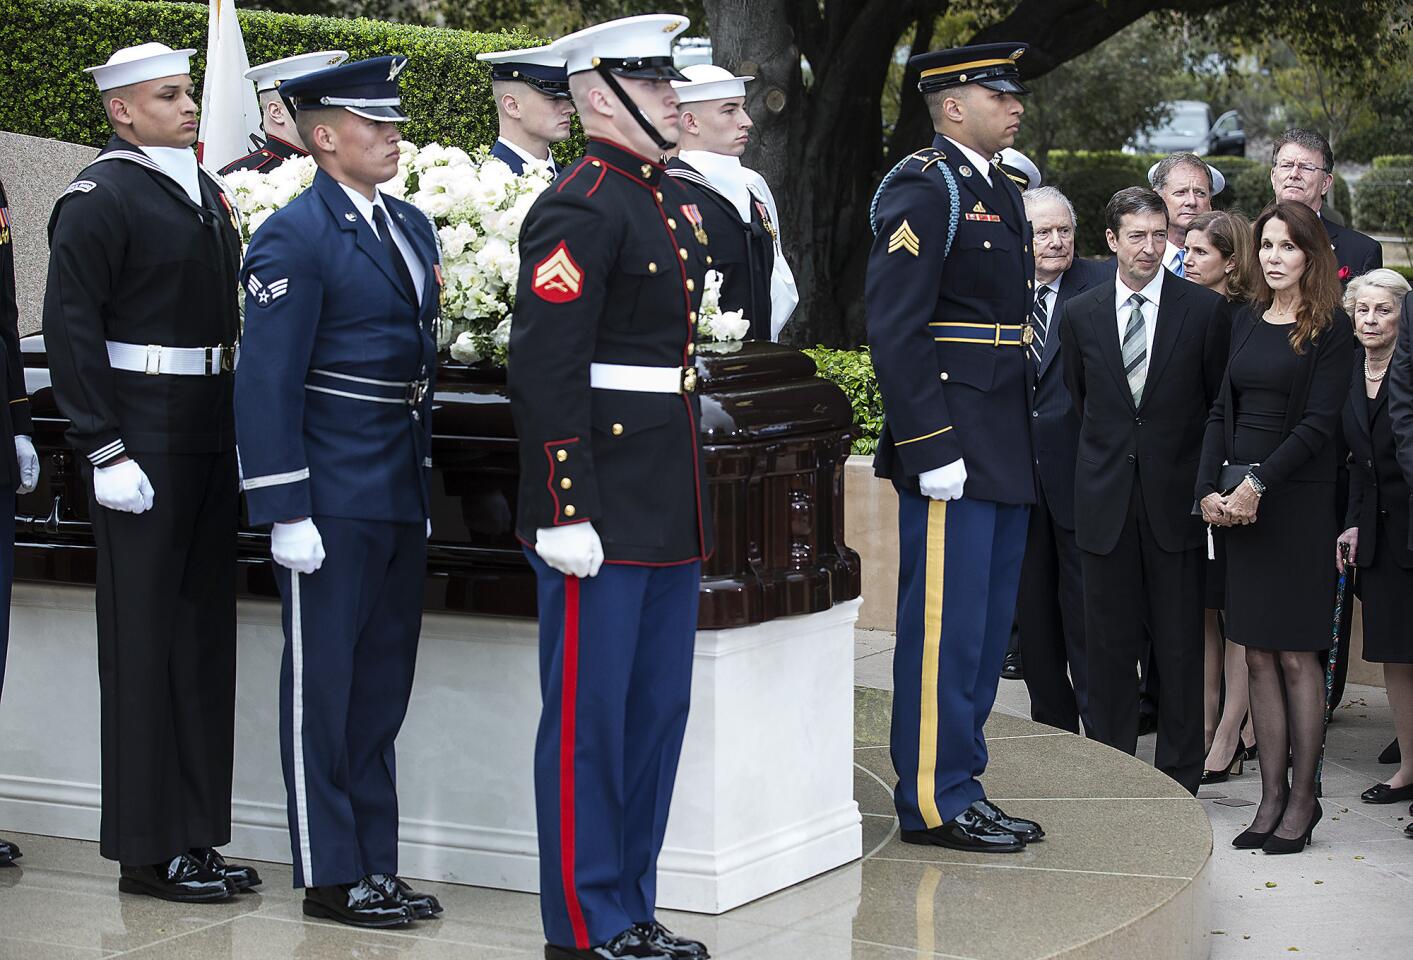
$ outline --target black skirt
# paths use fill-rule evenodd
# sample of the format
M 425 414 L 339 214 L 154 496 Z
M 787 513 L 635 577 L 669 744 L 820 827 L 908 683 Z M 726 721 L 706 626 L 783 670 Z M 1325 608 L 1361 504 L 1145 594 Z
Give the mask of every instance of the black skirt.
M 1275 651 L 1324 651 L 1331 645 L 1336 578 L 1334 547 L 1338 532 L 1331 505 L 1334 495 L 1333 482 L 1288 482 L 1272 488 L 1260 501 L 1254 524 L 1224 529 L 1227 569 L 1225 605 L 1227 638 L 1246 646 Z
M 1396 562 L 1394 549 L 1376 549 L 1373 563 L 1359 572 L 1363 619 L 1363 659 L 1369 662 L 1386 663 L 1413 663 L 1413 632 L 1409 629 L 1413 621 L 1413 570 L 1403 568 Z M 1387 530 L 1381 519 L 1377 535 L 1381 544 L 1395 543 L 1395 532 Z

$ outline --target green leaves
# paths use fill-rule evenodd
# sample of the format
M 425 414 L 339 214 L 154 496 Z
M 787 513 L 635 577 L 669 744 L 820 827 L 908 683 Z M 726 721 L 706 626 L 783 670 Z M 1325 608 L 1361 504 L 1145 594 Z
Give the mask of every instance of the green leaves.
M 833 382 L 843 390 L 852 406 L 856 428 L 856 435 L 852 445 L 852 454 L 870 455 L 876 451 L 883 420 L 883 406 L 868 348 L 864 347 L 857 350 L 838 350 L 820 347 L 801 351 L 814 361 L 820 376 Z

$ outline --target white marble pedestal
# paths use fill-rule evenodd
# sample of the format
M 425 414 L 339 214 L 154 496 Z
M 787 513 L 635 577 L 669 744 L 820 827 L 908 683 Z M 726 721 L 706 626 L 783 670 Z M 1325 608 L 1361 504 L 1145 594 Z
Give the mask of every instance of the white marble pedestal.
M 862 825 L 853 794 L 853 628 L 860 604 L 856 599 L 821 613 L 737 629 L 698 632 L 693 681 L 693 705 L 660 867 L 659 900 L 662 907 L 717 914 L 860 857 Z M 536 626 L 530 621 L 429 614 L 425 619 L 411 709 L 398 743 L 401 813 L 401 870 L 410 877 L 526 891 L 538 888 L 531 756 L 539 707 Z M 15 585 L 8 670 L 0 713 L 0 829 L 96 840 L 99 826 L 99 743 L 96 651 L 92 589 L 20 583 Z M 233 856 L 289 862 L 277 733 L 280 636 L 277 604 L 250 600 L 239 605 L 239 646 Z

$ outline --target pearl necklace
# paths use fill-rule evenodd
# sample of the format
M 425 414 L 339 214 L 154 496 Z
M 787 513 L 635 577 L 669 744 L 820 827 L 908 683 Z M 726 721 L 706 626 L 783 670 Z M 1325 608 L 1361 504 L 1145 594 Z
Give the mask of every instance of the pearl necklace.
M 1367 355 L 1364 360 L 1364 372 L 1366 380 L 1370 382 L 1378 382 L 1384 379 L 1387 374 L 1387 364 L 1379 376 L 1374 376 L 1371 372 Z

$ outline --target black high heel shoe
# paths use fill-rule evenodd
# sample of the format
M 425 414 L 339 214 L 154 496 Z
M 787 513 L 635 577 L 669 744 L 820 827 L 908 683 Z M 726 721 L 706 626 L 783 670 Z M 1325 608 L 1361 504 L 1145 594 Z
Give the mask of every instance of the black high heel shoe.
M 1231 842 L 1233 847 L 1240 849 L 1255 849 L 1262 848 L 1268 839 L 1271 838 L 1283 817 L 1285 808 L 1283 804 L 1281 812 L 1277 817 L 1271 830 L 1265 831 L 1258 831 L 1247 829 L 1235 837 Z
M 1204 769 L 1200 781 L 1204 785 L 1225 782 L 1233 775 L 1240 775 L 1244 772 L 1245 751 L 1239 741 L 1229 764 L 1216 770 Z
M 1259 758 L 1259 751 L 1258 744 L 1254 743 L 1251 746 L 1243 748 L 1243 759 L 1248 762 L 1258 762 Z
M 1309 824 L 1302 835 L 1294 839 L 1288 839 L 1277 836 L 1272 832 L 1261 847 L 1266 854 L 1291 854 L 1301 852 L 1311 841 L 1313 830 L 1322 817 L 1322 807 L 1317 799 L 1315 811 Z

